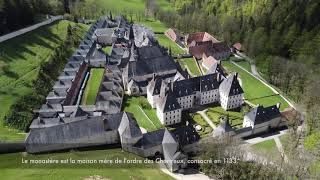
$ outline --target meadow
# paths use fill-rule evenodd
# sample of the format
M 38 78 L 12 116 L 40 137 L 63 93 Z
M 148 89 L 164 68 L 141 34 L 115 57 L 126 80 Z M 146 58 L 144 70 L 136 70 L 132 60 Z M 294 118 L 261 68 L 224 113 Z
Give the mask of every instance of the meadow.
M 55 48 L 59 46 L 66 38 L 68 24 L 75 24 L 68 21 L 62 20 L 63 21 L 56 22 L 20 36 L 0 43 L 1 56 L 0 57 L 0 106 L 1 104 L 0 113 L 0 140 L 22 140 L 26 136 L 21 132 L 3 126 L 3 122 L 4 116 L 9 109 L 11 105 L 13 105 L 19 97 L 32 92 L 32 82 L 37 78 L 39 69 L 41 62 L 48 60 L 53 53 Z M 83 36 L 88 27 L 85 25 L 77 25 L 81 30 L 79 32 L 79 36 Z
M 162 34 L 157 34 L 156 36 L 158 41 L 160 45 L 168 49 L 170 49 L 171 47 L 172 55 L 177 55 L 186 53 L 185 52 L 185 51 L 179 47 L 176 43 L 171 40 L 166 36 Z

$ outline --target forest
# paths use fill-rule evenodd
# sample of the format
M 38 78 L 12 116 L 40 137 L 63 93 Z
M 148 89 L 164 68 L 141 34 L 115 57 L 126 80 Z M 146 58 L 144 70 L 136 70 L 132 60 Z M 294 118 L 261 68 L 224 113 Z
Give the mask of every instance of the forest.
M 42 16 L 49 14 L 50 15 L 59 15 L 63 14 L 68 11 L 68 7 L 69 1 L 67 0 L 0 0 L 0 35 L 12 32 L 12 31 L 23 28 L 27 26 L 35 23 L 43 18 Z

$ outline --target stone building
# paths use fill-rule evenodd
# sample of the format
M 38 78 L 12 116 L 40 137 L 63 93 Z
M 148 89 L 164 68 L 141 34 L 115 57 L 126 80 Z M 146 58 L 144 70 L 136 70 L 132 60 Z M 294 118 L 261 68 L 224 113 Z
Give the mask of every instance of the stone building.
M 168 38 L 177 43 L 182 42 L 183 42 L 185 37 L 182 35 L 181 34 L 177 29 L 173 28 L 169 28 L 169 29 L 164 32 L 164 33 Z
M 231 54 L 231 49 L 225 44 L 227 43 L 221 42 L 219 41 L 209 34 L 205 32 L 200 32 L 198 33 L 188 34 L 186 37 L 185 42 L 187 46 L 187 51 L 197 59 L 201 59 L 204 55 L 207 58 L 211 56 L 215 58 L 217 60 L 223 60 L 228 58 Z
M 243 127 L 250 127 L 253 129 L 253 133 L 258 134 L 256 133 L 264 132 L 270 129 L 278 127 L 281 122 L 281 114 L 279 109 L 281 104 L 277 103 L 279 104 L 268 107 L 264 107 L 260 105 L 254 108 L 244 116 Z
M 130 57 L 129 61 L 126 66 L 123 70 L 123 74 L 122 75 L 125 89 L 129 91 L 130 95 L 145 95 L 147 92 L 147 88 L 148 82 L 152 79 L 154 75 L 160 76 L 168 78 L 176 76 L 177 70 L 177 66 L 172 57 L 168 55 L 165 49 L 157 45 L 152 46 L 146 46 L 138 48 L 131 47 Z
M 110 21 L 106 18 L 102 18 L 92 25 L 76 51 L 68 61 L 54 86 L 52 91 L 47 95 L 47 101 L 38 112 L 39 116 L 33 120 L 29 128 L 30 130 L 25 141 L 27 153 L 39 153 L 112 144 L 120 144 L 123 150 L 145 157 L 163 156 L 167 163 L 165 163 L 169 170 L 174 171 L 186 167 L 186 163 L 187 156 L 182 153 L 178 142 L 170 131 L 166 129 L 162 129 L 152 132 L 142 133 L 138 124 L 132 114 L 121 112 L 124 88 L 129 86 L 129 92 L 134 95 L 136 87 L 139 93 L 146 91 L 147 82 L 154 76 L 158 76 L 165 79 L 170 78 L 184 79 L 183 75 L 176 73 L 177 68 L 171 57 L 166 52 L 166 50 L 153 42 L 149 44 L 144 41 L 138 42 L 147 33 L 136 32 L 136 40 L 140 47 L 136 48 L 133 35 L 133 29 L 145 29 L 140 26 L 133 28 L 121 17 L 114 21 Z M 104 67 L 104 74 L 96 98 L 95 105 L 79 105 L 89 68 L 93 67 Z M 107 42 L 102 42 L 104 37 L 104 28 L 115 27 L 113 33 L 117 39 L 110 39 L 113 43 L 112 56 L 108 57 L 99 49 Z M 127 71 L 122 70 L 127 66 Z M 179 159 L 179 163 L 174 161 Z
M 223 80 L 221 75 L 217 73 L 186 79 L 179 80 L 177 81 L 163 80 L 160 78 L 155 78 L 151 80 L 148 86 L 147 93 L 147 98 L 152 107 L 157 109 L 157 115 L 163 125 L 168 125 L 176 124 L 181 122 L 181 114 L 183 110 L 185 110 L 204 105 L 214 103 L 219 103 L 220 99 L 219 92 L 219 86 L 222 80 Z
M 120 143 L 123 150 L 136 154 L 143 157 L 149 157 L 158 156 L 162 154 L 167 163 L 165 163 L 169 170 L 174 171 L 186 167 L 186 162 L 187 156 L 181 153 L 179 148 L 179 144 L 172 134 L 166 129 L 161 129 L 153 132 L 142 134 L 141 130 L 136 121 L 130 113 L 119 113 L 108 115 L 102 115 L 100 114 L 96 116 L 92 112 L 88 112 L 77 106 L 72 113 L 65 117 L 49 118 L 38 118 L 33 121 L 30 127 L 30 131 L 27 136 L 25 143 L 26 143 L 26 151 L 29 153 L 39 153 L 70 149 Z M 180 160 L 176 163 L 174 160 Z
M 254 108 L 244 116 L 243 123 L 243 127 L 239 129 L 232 128 L 227 117 L 214 131 L 212 136 L 217 137 L 225 135 L 230 136 L 234 136 L 240 138 L 244 138 L 255 135 L 259 134 L 264 133 L 272 129 L 279 128 L 286 126 L 286 122 L 282 120 L 282 117 L 280 111 L 280 104 L 278 103 L 279 104 L 268 107 L 264 107 L 260 105 Z
M 232 73 L 234 74 L 230 74 L 224 81 L 223 80 L 219 88 L 220 100 L 221 107 L 225 110 L 237 109 L 238 108 L 242 107 L 243 102 L 244 92 L 238 81 L 238 73 Z

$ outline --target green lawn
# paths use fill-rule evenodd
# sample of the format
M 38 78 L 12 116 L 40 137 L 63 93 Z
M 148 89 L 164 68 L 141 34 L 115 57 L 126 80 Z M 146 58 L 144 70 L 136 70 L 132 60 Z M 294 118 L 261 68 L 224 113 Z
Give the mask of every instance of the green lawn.
M 108 55 L 110 55 L 111 54 L 112 46 L 107 46 L 103 48 L 102 47 L 103 52 L 107 54 Z
M 248 71 L 251 72 L 251 66 L 249 62 L 244 60 L 242 61 L 236 62 L 236 63 Z
M 104 74 L 104 68 L 92 68 L 90 71 L 90 75 L 86 85 L 85 90 L 82 97 L 81 104 L 84 105 L 94 105 L 96 100 L 97 94 L 99 90 L 100 85 Z
M 107 12 L 110 11 L 111 11 L 118 14 L 120 13 L 125 14 L 132 14 L 141 13 L 143 14 L 145 10 L 145 0 L 85 0 L 89 3 L 95 2 L 99 7 L 103 7 Z M 173 5 L 167 0 L 157 0 L 154 2 L 158 3 L 161 8 L 166 11 L 172 11 L 173 9 Z
M 158 42 L 159 40 L 160 45 L 161 45 L 169 49 L 171 46 L 172 53 L 173 55 L 184 54 L 185 52 L 184 50 L 179 47 L 176 43 L 171 40 L 166 36 L 163 34 L 158 34 L 156 35 Z
M 53 52 L 55 48 L 61 44 L 66 37 L 68 24 L 71 23 L 63 20 L 40 28 L 28 33 L 1 43 L 0 44 L 0 50 L 2 55 L 0 57 L 0 106 L 1 104 L 0 113 L 0 139 L 13 140 L 19 140 L 24 139 L 25 136 L 18 131 L 14 130 L 9 130 L 5 127 L 3 127 L 3 119 L 5 114 L 16 101 L 18 97 L 28 94 L 32 91 L 32 81 L 37 78 L 40 63 L 47 60 Z M 79 30 L 74 31 L 80 36 L 83 36 L 88 27 L 84 25 L 79 25 Z
M 116 14 L 121 13 L 128 13 L 126 14 L 133 13 L 144 12 L 145 7 L 144 2 L 144 0 L 85 0 L 89 3 L 95 2 L 99 7 L 103 7 L 106 11 L 108 14 L 110 10 L 111 11 Z
M 165 24 L 161 22 L 158 20 L 156 20 L 152 18 L 142 18 L 138 21 L 139 20 L 134 19 L 134 23 L 141 24 L 142 24 L 147 27 L 151 29 L 152 31 L 156 32 L 163 33 L 168 29 Z
M 150 132 L 164 127 L 160 122 L 156 115 L 156 110 L 151 108 L 146 98 L 142 96 L 138 97 L 133 97 L 125 96 L 124 101 L 124 111 L 132 113 L 140 126 Z
M 312 165 L 310 169 L 310 171 L 311 175 L 315 175 L 314 176 L 319 178 L 320 174 L 320 160 L 319 160 L 314 163 Z
M 122 151 L 121 149 L 111 149 L 107 150 L 83 151 L 73 151 L 61 153 L 57 153 L 36 155 L 31 155 L 23 153 L 0 154 L 0 161 L 5 163 L 1 163 L 0 173 L 2 179 L 11 180 L 20 179 L 29 180 L 46 179 L 50 180 L 61 179 L 69 180 L 84 179 L 93 176 L 99 176 L 111 180 L 126 179 L 130 180 L 135 179 L 155 179 L 159 180 L 172 179 L 171 177 L 165 174 L 158 168 L 156 164 L 125 164 L 123 163 L 115 164 L 114 161 L 117 159 L 123 160 L 124 159 L 134 160 L 135 159 L 140 160 L 144 160 L 144 159 L 136 155 Z M 77 163 L 56 164 L 46 165 L 41 164 L 35 165 L 21 163 L 22 158 L 25 160 L 35 159 L 40 160 L 53 159 L 58 161 L 67 159 L 80 160 L 112 160 L 113 162 L 108 164 L 100 164 L 98 163 L 86 165 Z
M 270 140 L 263 141 L 263 142 L 252 145 L 251 148 L 253 151 L 254 152 L 260 155 L 262 155 L 270 159 L 270 160 L 277 161 L 281 160 L 281 156 L 280 153 L 277 148 L 274 139 L 270 139 Z
M 220 121 L 220 117 L 225 116 L 229 116 L 229 121 L 231 125 L 231 126 L 240 127 L 238 128 L 242 127 L 243 119 L 246 109 L 245 111 L 246 108 L 242 108 L 241 112 L 231 111 L 226 111 L 220 106 L 215 106 L 217 107 L 212 107 L 208 108 L 206 112 L 207 116 L 211 119 L 214 124 L 217 125 L 221 123 Z
M 178 61 L 180 65 L 183 69 L 187 69 L 189 73 L 193 76 L 201 76 L 201 73 L 197 65 L 197 63 L 195 59 L 193 58 L 187 58 L 183 59 L 178 59 Z
M 174 9 L 174 7 L 172 3 L 171 4 L 169 0 L 158 0 L 156 1 L 157 3 L 161 8 L 162 9 L 166 11 L 173 11 Z
M 201 116 L 201 115 L 194 113 L 189 113 L 189 115 L 192 119 L 192 121 L 188 121 L 191 123 L 195 125 L 199 125 L 203 128 L 197 133 L 201 136 L 199 137 L 205 137 L 209 136 L 212 132 L 212 128 L 210 126 Z
M 283 110 L 288 107 L 289 107 L 288 103 L 280 96 L 275 94 L 272 90 L 254 77 L 228 61 L 222 61 L 222 66 L 228 70 L 229 71 L 234 72 L 238 72 L 240 78 L 242 82 L 242 86 L 244 90 L 245 94 L 245 99 L 253 103 L 254 104 L 258 104 L 266 106 L 269 106 L 274 105 L 279 102 L 281 103 L 281 110 Z

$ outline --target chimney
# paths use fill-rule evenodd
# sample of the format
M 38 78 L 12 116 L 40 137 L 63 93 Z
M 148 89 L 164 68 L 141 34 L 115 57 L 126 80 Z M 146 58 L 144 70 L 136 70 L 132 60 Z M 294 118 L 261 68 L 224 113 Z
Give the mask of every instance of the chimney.
M 276 105 L 277 108 L 280 109 L 281 103 L 279 101 Z

